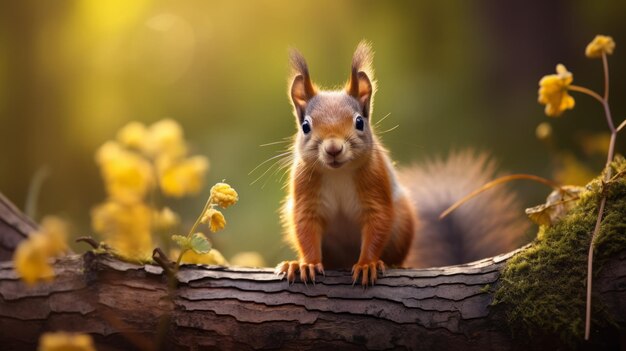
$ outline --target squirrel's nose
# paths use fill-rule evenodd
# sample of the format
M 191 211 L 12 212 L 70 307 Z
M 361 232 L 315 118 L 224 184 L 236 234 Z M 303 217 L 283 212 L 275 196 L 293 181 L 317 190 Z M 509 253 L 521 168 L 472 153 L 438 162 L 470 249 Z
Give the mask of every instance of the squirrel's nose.
M 334 157 L 335 157 L 341 153 L 343 149 L 343 145 L 339 144 L 340 145 L 332 144 L 331 145 L 327 145 L 324 149 L 326 153 Z

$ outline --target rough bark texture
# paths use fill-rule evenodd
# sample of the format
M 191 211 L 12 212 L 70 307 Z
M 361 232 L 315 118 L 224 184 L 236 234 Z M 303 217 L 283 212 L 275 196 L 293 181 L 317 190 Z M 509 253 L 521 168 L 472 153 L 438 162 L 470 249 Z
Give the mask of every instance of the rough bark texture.
M 501 317 L 490 307 L 502 268 L 514 252 L 464 265 L 414 270 L 391 270 L 368 290 L 352 286 L 350 273 L 346 271 L 330 271 L 313 286 L 299 283 L 290 286 L 268 269 L 245 269 L 188 265 L 182 267 L 177 276 L 178 288 L 168 289 L 168 279 L 161 267 L 152 265 L 141 266 L 120 261 L 106 255 L 72 255 L 54 262 L 56 280 L 27 287 L 20 281 L 10 262 L 0 262 L 0 350 L 34 350 L 42 332 L 59 330 L 89 333 L 94 337 L 98 350 L 122 350 L 273 349 L 331 349 L 494 350 L 525 349 L 524 341 L 512 341 Z M 614 321 L 623 327 L 626 323 L 626 251 L 604 265 L 595 282 L 596 295 L 612 314 Z M 7 259 L 19 241 L 37 226 L 0 195 L 0 248 Z
M 158 342 L 165 349 L 296 349 L 329 349 L 498 350 L 517 348 L 489 307 L 493 295 L 484 286 L 496 284 L 503 264 L 512 253 L 465 265 L 442 268 L 411 270 L 390 270 L 375 286 L 366 290 L 352 286 L 349 272 L 329 271 L 315 286 L 298 283 L 289 286 L 269 269 L 241 269 L 189 265 L 182 267 L 178 275 L 179 287 L 168 297 L 167 279 L 160 266 L 141 266 L 118 261 L 108 256 L 89 253 L 82 256 L 74 255 L 55 262 L 56 279 L 50 283 L 43 283 L 28 289 L 18 278 L 10 262 L 0 263 L 0 344 L 5 349 L 34 349 L 40 333 L 51 330 L 71 330 L 90 333 L 95 339 L 99 350 L 114 349 L 155 349 Z M 607 265 L 597 282 L 601 298 L 623 320 L 626 313 L 626 254 Z M 157 335 L 165 335 L 161 342 Z
M 13 252 L 17 246 L 18 243 L 27 237 L 30 232 L 36 230 L 37 225 L 20 211 L 0 192 L 0 261 L 8 260 L 11 259 Z

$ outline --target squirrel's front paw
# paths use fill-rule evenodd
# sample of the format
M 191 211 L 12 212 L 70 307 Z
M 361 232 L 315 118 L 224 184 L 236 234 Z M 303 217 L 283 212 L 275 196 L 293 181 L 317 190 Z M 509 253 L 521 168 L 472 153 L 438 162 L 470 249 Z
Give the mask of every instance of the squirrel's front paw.
M 377 279 L 377 273 L 379 269 L 384 276 L 385 270 L 385 266 L 382 260 L 379 260 L 366 263 L 358 263 L 353 266 L 352 271 L 353 285 L 356 283 L 360 275 L 362 276 L 361 280 L 361 284 L 364 288 L 368 286 L 368 279 L 370 284 L 374 285 Z
M 297 261 L 284 261 L 277 265 L 275 272 L 277 274 L 284 274 L 287 278 L 288 283 L 294 283 L 296 278 L 296 272 L 300 271 L 300 280 L 306 284 L 308 280 L 312 281 L 315 285 L 316 277 L 316 272 L 325 275 L 324 269 L 322 263 L 301 263 Z

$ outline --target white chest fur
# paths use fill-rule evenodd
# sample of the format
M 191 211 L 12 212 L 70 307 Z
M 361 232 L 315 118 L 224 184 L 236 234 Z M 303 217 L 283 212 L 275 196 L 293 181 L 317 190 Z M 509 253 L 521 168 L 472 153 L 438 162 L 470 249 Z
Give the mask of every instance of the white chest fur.
M 322 243 L 322 255 L 324 264 L 329 268 L 347 268 L 358 260 L 361 240 L 361 222 L 360 217 L 362 210 L 353 176 L 354 172 L 346 172 L 340 170 L 323 174 L 320 198 L 320 212 L 326 223 Z
M 339 217 L 343 217 L 350 220 L 357 221 L 361 213 L 361 201 L 359 200 L 352 172 L 345 172 L 341 170 L 333 172 L 328 172 L 322 176 L 322 183 L 320 197 L 320 213 L 327 221 L 331 221 L 335 218 Z

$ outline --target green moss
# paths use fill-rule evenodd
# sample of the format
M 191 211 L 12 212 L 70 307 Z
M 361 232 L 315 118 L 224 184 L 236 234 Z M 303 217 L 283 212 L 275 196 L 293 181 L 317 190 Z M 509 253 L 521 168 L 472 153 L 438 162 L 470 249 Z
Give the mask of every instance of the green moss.
M 601 197 L 601 182 L 597 179 L 589 184 L 576 205 L 562 220 L 551 226 L 542 226 L 532 245 L 509 260 L 501 275 L 501 284 L 497 287 L 494 302 L 497 311 L 501 312 L 513 336 L 521 338 L 534 337 L 551 337 L 558 335 L 562 342 L 571 346 L 579 343 L 583 339 L 585 312 L 587 257 L 590 239 L 597 217 L 597 206 Z M 626 175 L 605 186 L 607 198 L 601 229 L 596 239 L 594 262 L 594 275 L 600 270 L 604 262 L 613 255 L 626 249 Z M 610 323 L 609 315 L 598 302 L 593 302 L 593 325 L 600 327 Z M 626 169 L 626 161 L 621 157 L 613 163 L 613 175 Z

